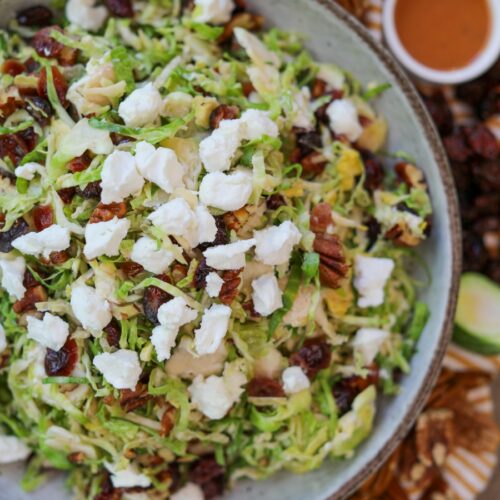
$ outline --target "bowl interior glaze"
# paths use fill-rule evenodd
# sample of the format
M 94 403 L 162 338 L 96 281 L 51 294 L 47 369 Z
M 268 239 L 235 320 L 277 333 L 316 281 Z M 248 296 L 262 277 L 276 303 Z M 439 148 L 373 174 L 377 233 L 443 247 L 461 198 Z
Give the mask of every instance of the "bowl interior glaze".
M 412 85 L 388 53 L 372 40 L 364 28 L 330 0 L 248 0 L 250 8 L 264 15 L 270 25 L 303 33 L 308 37 L 305 44 L 319 61 L 336 63 L 352 73 L 365 84 L 372 82 L 389 82 L 393 87 L 378 100 L 376 107 L 389 121 L 390 127 L 388 151 L 404 150 L 415 158 L 427 177 L 435 212 L 432 236 L 421 250 L 432 274 L 432 283 L 419 295 L 431 308 L 431 317 L 419 343 L 419 351 L 412 360 L 412 374 L 403 379 L 401 392 L 396 398 L 384 398 L 380 401 L 374 431 L 368 440 L 361 445 L 352 459 L 344 461 L 328 461 L 317 471 L 304 475 L 280 474 L 264 482 L 242 482 L 227 495 L 227 499 L 292 500 L 322 500 L 326 498 L 343 498 L 374 471 L 402 439 L 424 403 L 439 369 L 451 332 L 456 299 L 457 283 L 460 270 L 460 231 L 456 198 L 452 179 L 439 138 Z M 21 473 L 21 466 L 4 467 L 0 476 L 0 500 L 52 499 L 59 500 L 70 497 L 60 481 L 53 481 L 31 495 L 23 494 L 17 483 Z M 0 0 L 0 11 L 5 19 L 11 18 L 16 10 L 26 5 L 45 2 L 25 0 Z

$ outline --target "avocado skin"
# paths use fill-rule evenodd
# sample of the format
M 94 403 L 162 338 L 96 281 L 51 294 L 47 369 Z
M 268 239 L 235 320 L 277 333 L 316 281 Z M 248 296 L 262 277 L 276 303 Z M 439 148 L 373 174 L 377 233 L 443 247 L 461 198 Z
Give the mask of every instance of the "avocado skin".
M 465 329 L 455 326 L 453 336 L 453 341 L 460 346 L 468 350 L 485 355 L 496 355 L 500 354 L 500 339 L 495 339 L 491 337 L 480 336 L 467 332 Z

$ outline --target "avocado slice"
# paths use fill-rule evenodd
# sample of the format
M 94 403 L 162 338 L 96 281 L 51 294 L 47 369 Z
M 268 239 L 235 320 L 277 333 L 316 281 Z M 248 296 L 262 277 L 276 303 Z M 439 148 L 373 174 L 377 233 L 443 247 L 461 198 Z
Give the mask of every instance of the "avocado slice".
M 484 276 L 476 273 L 464 273 L 461 278 L 456 317 L 455 321 L 456 325 L 453 338 L 456 343 L 465 348 L 482 354 L 491 355 L 500 354 L 500 286 Z

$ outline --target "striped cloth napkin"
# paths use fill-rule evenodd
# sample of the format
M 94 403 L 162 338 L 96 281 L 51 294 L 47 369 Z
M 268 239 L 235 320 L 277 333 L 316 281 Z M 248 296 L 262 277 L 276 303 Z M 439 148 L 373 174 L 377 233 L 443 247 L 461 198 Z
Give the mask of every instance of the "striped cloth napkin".
M 494 472 L 497 462 L 497 455 L 489 450 L 478 453 L 472 453 L 462 447 L 457 447 L 448 456 L 444 465 L 442 474 L 449 487 L 449 491 L 442 498 L 456 498 L 462 500 L 472 500 L 486 488 Z M 488 357 L 474 354 L 464 350 L 455 345 L 450 345 L 444 361 L 444 367 L 455 372 L 484 372 L 494 376 L 500 372 L 500 356 L 494 356 Z M 339 0 L 360 18 L 375 39 L 383 42 L 382 15 L 383 0 L 365 0 L 358 3 L 354 0 Z M 437 86 L 415 80 L 416 87 L 424 94 L 431 95 L 437 88 L 441 90 L 449 105 L 457 124 L 468 124 L 474 119 L 469 105 L 456 99 L 454 86 Z M 490 383 L 486 382 L 467 392 L 467 399 L 477 413 L 492 418 L 494 408 Z M 422 492 L 417 483 L 404 482 L 402 479 L 398 484 L 411 500 L 422 498 Z M 500 141 L 500 114 L 490 118 L 485 124 Z M 398 496 L 388 495 L 391 499 Z

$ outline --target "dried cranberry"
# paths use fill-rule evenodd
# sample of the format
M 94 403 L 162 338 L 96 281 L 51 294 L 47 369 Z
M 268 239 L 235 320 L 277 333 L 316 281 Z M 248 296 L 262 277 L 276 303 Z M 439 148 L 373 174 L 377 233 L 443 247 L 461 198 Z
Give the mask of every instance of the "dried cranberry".
M 324 170 L 327 164 L 325 157 L 320 153 L 316 152 L 312 152 L 301 159 L 300 163 L 302 166 L 302 172 L 304 176 L 312 176 L 321 174 Z
M 50 205 L 45 205 L 43 206 L 38 206 L 33 209 L 33 217 L 35 228 L 39 232 L 49 227 L 54 224 L 54 219 L 52 209 Z
M 34 59 L 35 58 L 29 57 L 24 63 L 29 74 L 32 74 L 36 72 L 40 69 L 40 63 Z
M 21 102 L 12 96 L 8 96 L 0 105 L 0 113 L 3 119 L 5 119 L 12 115 L 16 111 L 21 107 Z
M 237 106 L 233 106 L 227 105 L 222 104 L 215 108 L 210 115 L 209 121 L 211 130 L 217 129 L 223 120 L 233 120 L 239 118 L 240 114 L 240 110 Z
M 381 187 L 384 179 L 384 170 L 381 161 L 368 151 L 362 151 L 362 155 L 365 169 L 365 179 L 364 186 L 367 190 L 372 192 Z
M 214 269 L 208 266 L 204 257 L 198 265 L 197 269 L 196 269 L 193 281 L 193 286 L 198 290 L 206 288 L 206 279 L 209 273 L 214 271 Z
M 64 345 L 58 352 L 48 348 L 46 354 L 44 363 L 47 376 L 69 376 L 73 370 L 78 360 L 78 348 L 75 340 L 69 338 Z
M 118 17 L 129 18 L 134 16 L 134 12 L 132 2 L 131 0 L 106 0 L 106 4 L 113 15 Z
M 102 190 L 100 183 L 100 181 L 90 182 L 85 188 L 78 187 L 76 190 L 76 193 L 83 198 L 86 199 L 100 198 Z
M 342 379 L 334 384 L 332 391 L 334 397 L 340 414 L 341 415 L 350 410 L 352 403 L 356 397 L 360 393 L 369 386 L 378 383 L 378 369 L 374 366 L 367 377 L 365 378 L 358 376 L 353 376 Z
M 49 257 L 52 264 L 58 266 L 56 265 L 61 265 L 68 261 L 70 257 L 70 256 L 66 250 L 61 250 L 63 251 L 57 251 L 51 252 Z
M 76 193 L 76 189 L 75 187 L 71 187 L 69 188 L 64 188 L 58 191 L 57 192 L 63 203 L 67 204 L 71 203 L 72 200 Z
M 441 134 L 449 134 L 453 128 L 453 116 L 446 100 L 441 92 L 435 94 L 432 96 L 422 96 L 424 102 L 433 120 Z
M 66 81 L 64 77 L 57 67 L 52 66 L 52 73 L 54 86 L 59 100 L 63 107 L 67 107 L 69 103 L 66 97 L 68 86 Z M 47 73 L 45 68 L 42 68 L 39 79 L 38 84 L 38 90 L 40 97 L 47 99 L 48 98 L 47 85 Z
M 48 294 L 43 286 L 37 284 L 36 286 L 27 289 L 23 297 L 14 303 L 13 309 L 16 314 L 20 314 L 28 310 L 36 309 L 36 304 L 40 302 L 44 302 L 48 299 Z
M 247 392 L 250 397 L 284 397 L 285 395 L 282 385 L 279 381 L 270 378 L 264 377 L 257 377 L 252 379 L 249 383 L 247 387 Z
M 305 156 L 313 152 L 322 147 L 322 140 L 321 136 L 318 132 L 315 131 L 302 133 L 297 134 L 297 145 L 301 152 L 302 156 Z
M 150 322 L 156 325 L 158 324 L 158 311 L 161 306 L 162 305 L 172 299 L 171 295 L 156 286 L 149 286 L 144 290 L 143 304 L 144 314 Z M 160 275 L 156 277 L 168 283 L 170 282 L 170 278 L 164 275 Z
M 38 282 L 33 275 L 29 270 L 26 270 L 24 275 L 23 282 L 23 286 L 27 289 L 34 288 L 32 287 L 38 286 Z
M 7 74 L 12 76 L 16 76 L 26 71 L 25 65 L 19 61 L 14 59 L 6 59 L 2 65 L 1 70 L 2 74 Z
M 120 267 L 121 271 L 128 277 L 134 277 L 144 272 L 144 267 L 141 265 L 137 263 L 129 261 L 130 262 L 124 262 Z
M 20 137 L 26 146 L 27 151 L 30 152 L 35 148 L 38 142 L 38 137 L 33 127 L 29 127 L 17 133 L 17 136 Z
M 29 232 L 29 227 L 25 220 L 19 217 L 14 223 L 9 230 L 0 232 L 0 252 L 6 253 L 10 252 L 13 248 L 12 241 Z
M 115 146 L 116 146 L 134 141 L 135 140 L 131 137 L 112 132 L 110 135 L 112 141 Z
M 7 156 L 14 165 L 17 166 L 29 151 L 28 145 L 26 143 L 19 134 L 9 134 L 0 136 L 0 158 L 4 158 Z
M 332 209 L 328 203 L 324 202 L 318 204 L 312 209 L 310 219 L 310 229 L 315 233 L 325 233 L 329 226 L 333 225 L 332 213 Z
M 326 93 L 327 85 L 325 81 L 318 78 L 316 78 L 313 82 L 311 90 L 311 96 L 312 96 L 314 100 L 322 96 Z
M 18 22 L 22 26 L 45 26 L 49 25 L 52 21 L 53 16 L 51 10 L 44 6 L 40 5 L 34 5 L 36 6 L 29 7 L 18 12 L 16 17 Z
M 193 466 L 188 475 L 190 481 L 198 485 L 203 491 L 206 499 L 208 500 L 222 494 L 224 487 L 224 470 L 216 461 L 214 457 L 204 457 L 197 461 Z
M 103 329 L 106 334 L 106 339 L 108 343 L 111 347 L 116 347 L 118 349 L 121 336 L 121 327 L 119 323 L 114 317 L 109 324 Z
M 379 222 L 372 216 L 365 224 L 367 227 L 367 236 L 368 242 L 366 250 L 370 250 L 377 241 L 381 231 L 381 226 Z
M 33 118 L 43 126 L 47 125 L 51 116 L 53 115 L 53 111 L 52 107 L 47 99 L 37 96 L 30 96 L 25 99 L 25 107 L 29 114 L 30 113 Z
M 208 248 L 215 246 L 227 244 L 229 240 L 228 230 L 223 217 L 219 216 L 216 216 L 215 219 L 217 231 L 214 241 L 210 243 L 201 243 L 198 247 L 202 252 Z
M 39 56 L 46 58 L 57 58 L 65 46 L 50 36 L 53 31 L 64 32 L 61 28 L 57 26 L 49 26 L 38 31 L 34 36 L 32 41 L 32 45 Z
M 83 155 L 75 158 L 68 162 L 66 166 L 69 171 L 73 173 L 80 172 L 87 169 L 90 165 L 92 160 L 89 155 L 86 153 Z
M 266 199 L 266 206 L 268 210 L 276 210 L 281 207 L 286 205 L 286 203 L 285 199 L 282 195 L 278 194 L 273 194 Z
M 293 365 L 300 366 L 309 378 L 313 378 L 319 371 L 328 367 L 331 359 L 331 348 L 324 337 L 306 339 L 301 348 L 290 357 L 290 364 Z
M 469 145 L 476 154 L 485 159 L 494 160 L 499 156 L 500 150 L 495 137 L 491 131 L 485 126 L 481 124 L 475 124 L 477 125 L 464 127 L 463 131 Z
M 255 91 L 253 84 L 249 81 L 246 82 L 242 83 L 242 91 L 244 95 L 244 96 L 248 98 L 251 93 Z

